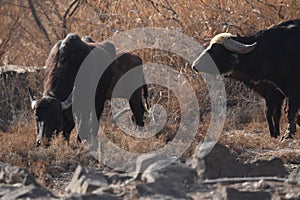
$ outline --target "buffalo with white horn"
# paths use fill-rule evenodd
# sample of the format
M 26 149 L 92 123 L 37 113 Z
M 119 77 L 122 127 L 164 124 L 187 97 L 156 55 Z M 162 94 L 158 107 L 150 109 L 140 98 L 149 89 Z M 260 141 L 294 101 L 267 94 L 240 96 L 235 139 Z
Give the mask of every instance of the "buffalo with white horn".
M 300 19 L 294 19 L 278 24 L 249 36 L 244 37 L 227 33 L 222 33 L 215 36 L 211 41 L 209 46 L 193 63 L 193 69 L 200 72 L 228 74 L 237 73 L 247 80 L 254 81 L 271 81 L 288 99 L 288 127 L 286 132 L 282 139 L 292 138 L 296 131 L 296 118 L 300 103 L 300 88 L 299 90 L 300 81 L 299 77 L 300 71 L 300 64 L 299 60 L 300 50 Z
M 29 87 L 29 93 L 32 107 L 35 113 L 37 129 L 37 134 L 36 145 L 40 146 L 43 137 L 47 139 L 48 143 L 52 137 L 53 133 L 63 132 L 64 137 L 69 141 L 70 133 L 75 127 L 72 110 L 72 101 L 73 89 L 76 77 L 79 70 L 86 57 L 95 49 L 109 59 L 110 64 L 101 77 L 99 77 L 99 81 L 95 96 L 95 110 L 99 121 L 106 100 L 111 98 L 112 89 L 116 82 L 123 74 L 115 73 L 120 72 L 125 73 L 134 67 L 142 65 L 142 61 L 140 57 L 129 53 L 125 53 L 121 55 L 116 55 L 115 45 L 109 42 L 97 43 L 92 40 L 82 39 L 75 33 L 67 35 L 65 39 L 57 42 L 51 51 L 46 62 L 46 77 L 44 83 L 44 88 L 43 97 L 39 99 L 35 99 L 33 92 Z M 129 99 L 130 106 L 133 113 L 133 121 L 139 126 L 144 126 L 143 118 L 146 110 L 142 102 L 143 92 L 146 99 L 149 91 L 143 91 L 143 87 L 139 87 Z M 141 73 L 137 79 L 144 79 L 143 73 Z M 77 140 L 81 141 L 79 135 Z

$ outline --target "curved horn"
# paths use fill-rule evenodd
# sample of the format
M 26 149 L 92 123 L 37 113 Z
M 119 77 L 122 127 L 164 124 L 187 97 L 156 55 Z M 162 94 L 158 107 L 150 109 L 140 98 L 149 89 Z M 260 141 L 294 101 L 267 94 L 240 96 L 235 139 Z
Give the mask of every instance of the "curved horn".
M 34 97 L 32 89 L 29 87 L 28 86 L 28 90 L 31 103 L 31 107 L 33 110 L 37 102 Z
M 225 40 L 223 44 L 226 49 L 235 53 L 242 54 L 246 54 L 252 51 L 256 46 L 257 42 L 256 42 L 252 44 L 244 44 L 240 42 L 234 40 L 231 38 L 229 38 Z
M 73 91 L 73 89 L 69 96 L 65 101 L 61 102 L 62 110 L 65 110 L 71 107 L 72 103 Z
M 81 40 L 82 40 L 89 43 L 96 43 L 90 36 L 84 35 L 86 36 L 82 36 Z

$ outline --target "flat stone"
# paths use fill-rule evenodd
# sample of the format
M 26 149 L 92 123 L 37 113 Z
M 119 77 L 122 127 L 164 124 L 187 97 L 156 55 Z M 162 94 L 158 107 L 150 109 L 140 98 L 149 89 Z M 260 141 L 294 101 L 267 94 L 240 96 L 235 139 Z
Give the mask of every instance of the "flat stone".
M 1 197 L 10 192 L 16 189 L 16 187 L 9 185 L 4 185 L 0 186 L 0 197 Z
M 28 185 L 30 186 L 14 187 L 6 187 L 6 192 L 1 196 L 0 200 L 6 200 L 25 199 L 51 199 L 58 199 L 58 197 L 54 196 L 51 192 L 44 188 L 35 186 L 36 185 Z
M 233 177 L 242 176 L 245 172 L 242 163 L 237 162 L 235 158 L 228 148 L 223 145 L 217 143 L 208 154 L 203 157 L 202 152 L 196 152 L 195 156 L 192 162 L 193 167 L 199 172 L 202 172 L 197 174 L 199 175 L 199 176 L 205 179 L 212 179 L 224 177 Z M 202 151 L 198 147 L 197 149 L 198 151 Z
M 287 172 L 285 168 L 281 159 L 275 158 L 269 161 L 260 160 L 252 163 L 246 164 L 236 161 L 235 157 L 228 148 L 223 145 L 217 143 L 207 155 L 203 156 L 203 152 L 196 152 L 191 164 L 198 172 L 199 176 L 204 179 L 212 179 L 230 177 L 244 177 L 267 176 L 272 176 L 283 177 L 287 175 Z M 197 150 L 201 151 L 198 146 Z
M 278 158 L 275 158 L 269 161 L 264 160 L 260 160 L 253 162 L 249 164 L 244 164 L 246 174 L 245 175 L 250 177 L 265 176 L 270 176 L 285 177 L 287 174 L 287 172 L 284 166 L 284 164 L 282 160 Z
M 270 200 L 271 198 L 271 194 L 268 192 L 261 191 L 247 192 L 237 190 L 233 188 L 226 188 L 226 199 L 229 200 L 264 200 Z
M 300 167 L 299 167 L 295 169 L 290 173 L 290 175 L 288 177 L 288 182 L 296 184 L 300 184 Z
M 184 191 L 182 190 L 178 190 L 178 188 L 175 188 L 170 185 L 170 182 L 161 180 L 154 183 L 142 184 L 137 185 L 136 188 L 140 196 L 145 197 L 149 197 L 154 195 L 158 195 L 168 196 L 170 200 L 171 199 L 192 199 L 188 197 L 187 197 Z
M 162 168 L 159 167 L 165 164 L 162 160 L 157 162 L 156 162 L 149 166 L 144 172 L 141 177 L 146 183 L 137 185 L 136 188 L 140 196 L 145 197 L 156 195 L 163 195 L 168 196 L 172 199 L 191 199 L 186 195 L 190 189 L 196 182 L 198 177 L 196 171 L 190 167 L 181 163 L 175 162 L 168 165 Z M 158 170 L 152 170 L 156 168 Z
M 65 188 L 66 192 L 83 194 L 90 193 L 102 187 L 104 187 L 108 186 L 111 182 L 107 176 L 106 176 L 101 172 L 97 170 L 93 169 L 89 169 L 85 167 L 79 166 L 78 166 L 74 173 L 74 174 L 71 181 L 67 187 Z
M 166 164 L 162 161 L 157 161 L 159 162 L 154 163 L 148 167 L 142 175 L 142 180 L 148 183 L 156 182 L 156 181 L 169 179 L 167 180 L 172 183 L 183 182 L 186 184 L 192 184 L 197 180 L 198 176 L 196 171 L 190 167 L 184 164 L 177 162 L 172 163 L 167 166 L 164 165 Z M 159 168 L 163 166 L 165 167 L 161 168 Z
M 88 194 L 80 195 L 78 194 L 74 194 L 70 196 L 64 199 L 67 200 L 97 200 L 95 199 L 104 200 L 121 200 L 121 198 L 110 194 Z
M 141 176 L 148 167 L 154 163 L 155 163 L 162 160 L 163 162 L 168 161 L 168 157 L 164 154 L 153 153 L 149 153 L 147 154 L 143 154 L 137 158 L 136 164 L 136 168 L 134 178 L 136 179 L 140 179 L 141 177 Z M 169 163 L 171 162 L 169 159 Z M 162 162 L 161 164 L 163 164 Z

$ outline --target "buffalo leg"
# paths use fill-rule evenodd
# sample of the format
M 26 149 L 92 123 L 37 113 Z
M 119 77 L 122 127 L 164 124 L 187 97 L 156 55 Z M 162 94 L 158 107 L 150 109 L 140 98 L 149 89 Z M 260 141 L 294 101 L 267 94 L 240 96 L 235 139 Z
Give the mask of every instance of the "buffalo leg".
M 69 145 L 70 134 L 73 129 L 74 129 L 75 125 L 73 119 L 72 121 L 67 119 L 64 119 L 64 122 L 63 135 Z M 80 142 L 81 140 L 80 138 L 79 135 L 77 137 L 77 141 L 79 137 Z
M 269 108 L 267 108 L 266 115 L 267 120 L 269 128 L 271 138 L 272 137 L 277 137 L 276 134 L 274 125 L 273 120 L 273 110 Z
M 298 109 L 298 108 L 294 102 L 294 101 L 289 100 L 289 104 L 288 117 L 288 126 L 284 136 L 281 139 L 281 140 L 288 139 L 292 138 L 293 136 L 296 131 L 296 117 Z
M 133 116 L 135 123 L 139 126 L 143 127 L 144 125 L 143 116 L 144 118 L 145 108 L 142 101 L 142 96 L 141 87 L 134 92 L 129 101 L 130 106 L 133 113 Z
M 300 125 L 300 115 L 298 113 L 297 118 L 297 123 L 299 127 Z
M 273 135 L 276 139 L 280 134 L 280 126 L 281 110 L 281 104 L 280 107 L 274 111 L 273 115 L 274 129 L 274 133 Z

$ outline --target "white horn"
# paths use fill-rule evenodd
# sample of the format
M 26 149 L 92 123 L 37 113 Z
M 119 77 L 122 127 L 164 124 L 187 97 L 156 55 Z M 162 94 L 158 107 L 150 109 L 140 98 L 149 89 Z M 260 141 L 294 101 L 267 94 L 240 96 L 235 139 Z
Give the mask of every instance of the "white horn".
M 28 86 L 28 90 L 31 103 L 31 107 L 33 110 L 37 102 L 34 97 L 32 89 L 29 87 Z
M 62 110 L 65 110 L 71 107 L 72 103 L 73 91 L 73 89 L 69 96 L 65 101 L 61 102 Z
M 256 42 L 252 44 L 245 44 L 237 41 L 231 38 L 225 39 L 223 44 L 226 49 L 232 52 L 240 54 L 246 54 L 252 51 L 256 46 L 257 42 Z
M 31 107 L 34 111 L 35 106 L 37 102 L 38 101 L 34 100 L 31 102 Z

